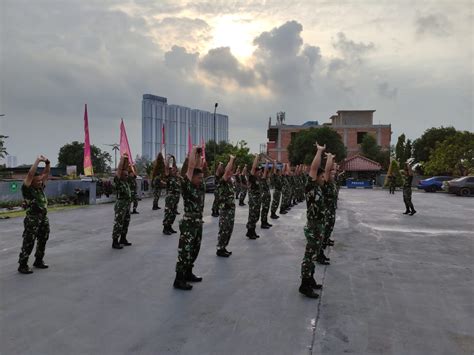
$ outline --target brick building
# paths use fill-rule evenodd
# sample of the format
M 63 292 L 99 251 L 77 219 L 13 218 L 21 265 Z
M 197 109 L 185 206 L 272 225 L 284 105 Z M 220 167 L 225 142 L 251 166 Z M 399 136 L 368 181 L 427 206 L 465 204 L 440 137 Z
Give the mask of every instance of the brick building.
M 391 139 L 391 125 L 373 125 L 373 115 L 376 110 L 339 110 L 337 114 L 330 117 L 331 122 L 321 125 L 316 121 L 309 121 L 301 125 L 287 125 L 280 122 L 275 125 L 270 124 L 267 133 L 267 153 L 271 158 L 284 163 L 289 162 L 287 148 L 290 143 L 292 138 L 297 132 L 314 127 L 315 128 L 326 126 L 333 128 L 340 135 L 347 150 L 348 157 L 356 155 L 360 152 L 360 144 L 366 134 L 372 134 L 376 139 L 378 144 L 385 150 L 390 149 Z

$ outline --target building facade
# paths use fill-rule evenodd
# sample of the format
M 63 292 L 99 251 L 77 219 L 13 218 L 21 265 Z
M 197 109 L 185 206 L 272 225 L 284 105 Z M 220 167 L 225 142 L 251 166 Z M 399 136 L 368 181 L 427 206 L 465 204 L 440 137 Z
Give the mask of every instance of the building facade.
M 316 121 L 309 121 L 302 125 L 288 125 L 280 123 L 275 125 L 269 125 L 267 133 L 267 154 L 274 159 L 283 163 L 289 162 L 287 149 L 292 139 L 297 132 L 307 129 L 328 126 L 335 130 L 341 137 L 344 144 L 347 150 L 347 156 L 350 157 L 360 153 L 360 145 L 365 135 L 370 134 L 376 138 L 378 144 L 384 150 L 389 150 L 391 142 L 391 125 L 373 125 L 373 115 L 376 110 L 339 110 L 337 114 L 330 117 L 331 122 L 321 125 Z
M 144 94 L 142 104 L 142 155 L 150 160 L 154 160 L 162 147 L 167 153 L 175 156 L 178 164 L 182 164 L 184 161 L 189 148 L 188 144 L 190 134 L 192 145 L 199 145 L 202 141 L 207 142 L 211 140 L 222 141 L 228 141 L 228 115 L 216 114 L 214 123 L 214 114 L 210 112 L 186 107 L 178 105 L 168 105 L 167 98 L 148 94 Z M 163 140 L 162 134 L 163 124 L 165 132 L 165 145 L 162 144 Z

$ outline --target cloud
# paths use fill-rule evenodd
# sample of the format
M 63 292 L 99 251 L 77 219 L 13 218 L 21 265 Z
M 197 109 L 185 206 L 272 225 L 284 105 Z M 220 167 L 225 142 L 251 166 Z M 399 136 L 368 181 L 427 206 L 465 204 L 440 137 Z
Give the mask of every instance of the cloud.
M 394 99 L 397 97 L 398 93 L 398 89 L 396 88 L 391 88 L 389 84 L 390 83 L 384 82 L 377 84 L 377 91 L 380 96 L 387 99 Z
M 333 47 L 339 50 L 346 60 L 359 61 L 366 55 L 375 49 L 374 43 L 365 43 L 361 42 L 357 43 L 355 41 L 348 39 L 344 32 L 340 32 L 337 35 L 337 39 L 333 43 Z
M 173 69 L 188 73 L 193 73 L 196 67 L 199 57 L 199 53 L 190 53 L 183 47 L 178 46 L 174 45 L 171 50 L 165 53 L 164 58 L 165 65 L 170 68 Z
M 440 37 L 450 36 L 452 27 L 451 23 L 445 15 L 441 14 L 432 14 L 423 16 L 418 14 L 415 20 L 415 28 L 417 37 L 422 37 L 428 35 Z

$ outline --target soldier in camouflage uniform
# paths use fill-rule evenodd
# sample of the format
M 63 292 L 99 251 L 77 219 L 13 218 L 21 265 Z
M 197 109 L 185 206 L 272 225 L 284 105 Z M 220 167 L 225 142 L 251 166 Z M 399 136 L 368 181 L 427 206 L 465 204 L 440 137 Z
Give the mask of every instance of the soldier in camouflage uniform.
M 130 221 L 130 215 L 131 193 L 128 181 L 128 176 L 129 164 L 128 155 L 124 154 L 121 159 L 114 178 L 114 183 L 117 196 L 114 208 L 115 214 L 113 231 L 112 236 L 113 241 L 112 248 L 117 249 L 121 249 L 125 246 L 129 246 L 131 245 L 126 238 Z
M 152 175 L 153 201 L 153 205 L 152 209 L 157 210 L 162 209 L 158 205 L 164 183 L 163 178 L 165 166 L 164 158 L 161 152 L 157 156 L 157 157 L 154 163 Z
M 177 233 L 172 227 L 173 224 L 178 213 L 178 205 L 180 197 L 181 191 L 181 177 L 179 176 L 174 156 L 170 156 L 167 160 L 165 167 L 165 173 L 167 185 L 167 193 L 165 201 L 165 213 L 163 221 L 163 234 L 168 235 L 172 234 Z M 172 161 L 172 167 L 171 164 L 171 159 Z
M 259 181 L 262 173 L 261 168 L 258 167 L 259 159 L 260 155 L 256 155 L 253 164 L 249 177 L 249 212 L 247 226 L 247 232 L 246 236 L 250 239 L 255 239 L 259 238 L 255 231 L 256 227 L 256 223 L 258 222 L 260 216 L 261 202 L 260 182 Z
M 215 177 L 214 199 L 212 207 L 212 211 L 211 215 L 214 217 L 219 217 L 219 184 L 221 179 L 224 172 L 224 168 L 222 162 L 219 162 L 218 166 L 216 170 Z
M 235 196 L 234 187 L 231 178 L 235 157 L 231 155 L 219 185 L 219 231 L 216 255 L 222 257 L 228 257 L 233 254 L 226 249 L 233 231 L 235 215 Z
M 268 214 L 270 209 L 271 199 L 271 194 L 269 184 L 269 175 L 271 175 L 268 166 L 268 161 L 265 165 L 265 168 L 262 177 L 260 181 L 261 197 L 261 214 L 260 212 L 261 228 L 264 229 L 268 229 L 272 227 L 272 225 L 268 223 Z M 275 166 L 273 163 L 272 172 Z
M 411 167 L 407 162 L 404 169 L 399 172 L 402 174 L 403 180 L 403 199 L 406 207 L 406 211 L 402 214 L 408 214 L 412 216 L 416 213 L 416 211 L 412 202 L 412 191 L 413 171 Z
M 45 186 L 49 176 L 50 168 L 50 161 L 42 155 L 40 155 L 30 169 L 21 187 L 26 213 L 24 224 L 23 241 L 21 251 L 19 255 L 19 264 L 18 271 L 23 274 L 29 274 L 34 273 L 28 265 L 28 259 L 34 247 L 35 241 L 37 241 L 34 266 L 40 269 L 45 269 L 49 267 L 43 261 L 46 243 L 49 238 L 50 227 L 47 215 L 47 206 L 48 202 L 44 192 Z M 37 168 L 40 162 L 45 162 L 45 167 L 42 174 L 37 173 Z
M 205 187 L 203 176 L 203 163 L 201 159 L 201 149 L 193 147 L 188 160 L 187 170 L 182 182 L 182 193 L 184 205 L 184 214 L 183 218 L 180 222 L 180 235 L 178 249 L 178 257 L 176 265 L 176 277 L 173 286 L 178 289 L 185 290 L 191 290 L 192 286 L 187 282 L 199 282 L 203 279 L 193 274 L 192 269 L 199 253 L 202 238 L 203 212 L 204 207 Z
M 241 168 L 242 167 L 238 166 L 234 175 L 235 187 L 235 199 L 239 199 L 241 191 L 241 181 L 240 176 L 241 172 Z
M 274 219 L 278 219 L 279 217 L 276 213 L 280 204 L 282 188 L 282 170 L 278 168 L 272 176 L 273 180 L 274 191 L 273 194 L 273 198 L 271 206 L 271 218 Z
M 285 164 L 284 169 L 282 173 L 282 197 L 280 209 L 280 214 L 285 214 L 287 213 L 289 209 L 290 191 L 289 172 L 289 168 L 288 164 Z
M 240 180 L 241 190 L 239 198 L 239 206 L 243 206 L 247 205 L 244 203 L 247 193 L 248 189 L 248 178 L 247 165 L 245 165 L 240 176 Z
M 129 170 L 129 172 L 128 181 L 131 193 L 131 198 L 133 209 L 131 213 L 132 214 L 136 214 L 140 213 L 137 210 L 138 203 L 137 182 L 137 176 L 134 171 L 132 167 L 130 165 Z
M 322 285 L 318 285 L 314 279 L 314 275 L 315 267 L 314 260 L 318 254 L 321 246 L 324 230 L 325 215 L 324 212 L 324 198 L 321 188 L 324 184 L 324 170 L 320 169 L 321 160 L 321 156 L 326 147 L 317 145 L 317 152 L 311 165 L 310 174 L 310 180 L 307 184 L 305 189 L 307 208 L 307 222 L 304 228 L 304 232 L 307 242 L 304 255 L 301 266 L 301 275 L 302 281 L 299 288 L 299 292 L 310 298 L 317 298 L 320 296 L 313 290 L 322 288 Z M 331 155 L 328 155 L 328 160 L 332 166 L 332 160 Z

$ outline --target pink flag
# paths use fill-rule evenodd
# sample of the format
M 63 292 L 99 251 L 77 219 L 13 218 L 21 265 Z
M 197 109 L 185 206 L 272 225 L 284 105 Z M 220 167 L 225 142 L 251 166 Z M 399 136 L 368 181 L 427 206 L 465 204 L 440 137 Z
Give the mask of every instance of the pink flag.
M 130 165 L 134 166 L 133 158 L 131 153 L 127 136 L 124 124 L 123 119 L 122 119 L 120 127 L 120 155 L 123 156 L 125 152 L 126 153 L 128 154 L 128 158 L 130 163 Z
M 188 154 L 190 154 L 192 149 L 192 140 L 191 135 L 190 128 L 188 128 Z
M 204 139 L 201 140 L 202 152 L 202 157 L 204 161 L 206 160 L 205 151 L 205 144 Z
M 163 154 L 163 146 L 164 148 L 164 153 L 166 156 L 166 149 L 165 132 L 165 126 L 163 122 L 162 127 L 162 141 L 160 149 L 160 150 Z
M 84 121 L 85 140 L 84 143 L 84 158 L 83 163 L 84 171 L 84 175 L 88 176 L 92 176 L 93 174 L 93 168 L 91 158 L 91 152 L 90 143 L 89 132 L 88 119 L 87 104 L 85 104 Z

